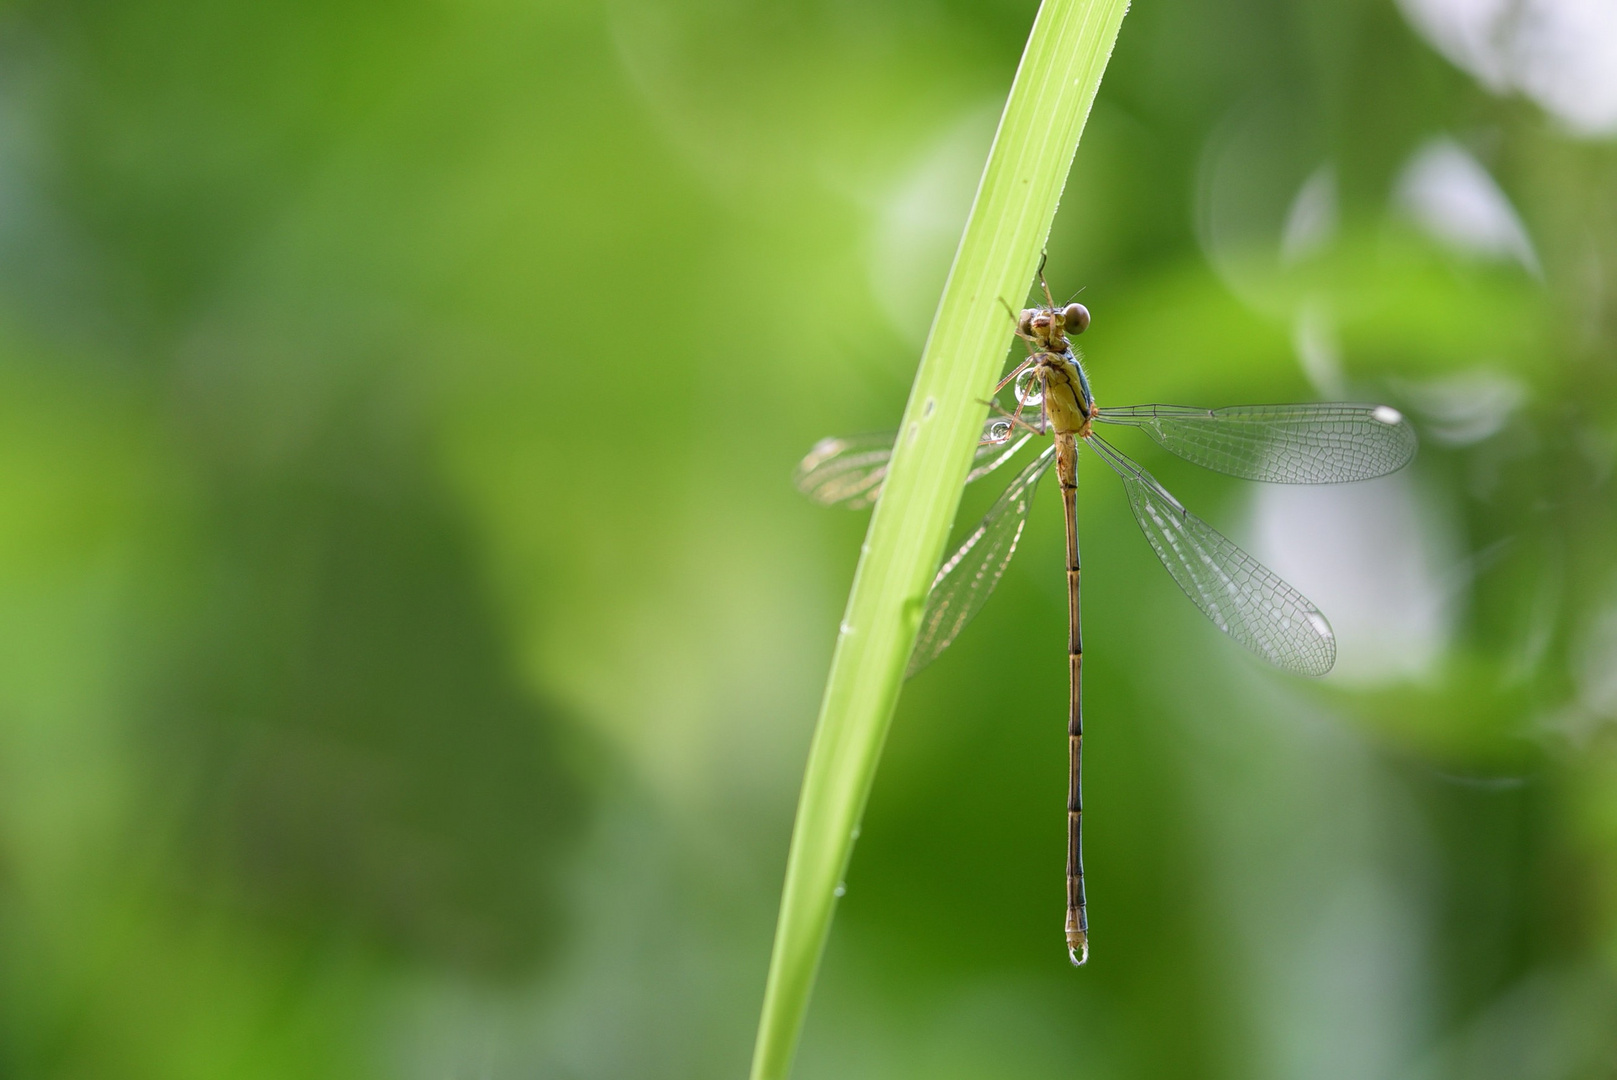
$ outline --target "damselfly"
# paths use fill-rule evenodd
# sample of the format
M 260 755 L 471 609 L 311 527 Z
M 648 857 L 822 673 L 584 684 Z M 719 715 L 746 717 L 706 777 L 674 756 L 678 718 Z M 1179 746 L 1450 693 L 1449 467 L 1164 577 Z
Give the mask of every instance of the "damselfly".
M 1200 466 L 1249 480 L 1303 485 L 1363 481 L 1397 471 L 1411 460 L 1417 446 L 1413 429 L 1397 410 L 1387 405 L 1331 403 L 1238 406 L 1211 410 L 1169 405 L 1097 407 L 1082 363 L 1068 339 L 1088 327 L 1091 315 L 1081 303 L 1057 307 L 1045 288 L 1045 306 L 1022 310 L 1015 329 L 1030 353 L 994 390 L 1014 382 L 1015 411 L 988 418 L 967 481 L 979 479 L 1006 463 L 1036 435 L 1051 434 L 1054 442 L 1019 472 L 963 544 L 943 562 L 932 585 L 906 675 L 913 675 L 939 655 L 979 611 L 1016 551 L 1037 484 L 1054 463 L 1063 499 L 1069 608 L 1069 769 L 1066 937 L 1071 962 L 1083 965 L 1089 953 L 1082 859 L 1082 747 L 1080 565 L 1076 516 L 1077 444 L 1084 441 L 1121 479 L 1137 522 L 1164 566 L 1188 597 L 1218 628 L 1267 661 L 1299 675 L 1320 676 L 1333 667 L 1337 645 L 1328 621 L 1307 598 L 1184 507 L 1152 475 L 1095 432 L 1098 423 L 1138 428 L 1171 452 Z M 798 488 L 822 504 L 860 508 L 876 501 L 885 478 L 895 433 L 824 439 L 802 460 L 797 472 Z

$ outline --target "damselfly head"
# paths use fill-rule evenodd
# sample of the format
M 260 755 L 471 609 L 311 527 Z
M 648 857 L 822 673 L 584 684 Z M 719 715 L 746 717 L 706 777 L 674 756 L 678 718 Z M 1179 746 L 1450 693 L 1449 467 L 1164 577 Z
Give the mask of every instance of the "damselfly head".
M 1018 323 L 1019 329 L 1024 336 L 1031 337 L 1041 343 L 1048 342 L 1053 332 L 1059 334 L 1061 328 L 1060 321 L 1060 314 L 1047 308 L 1033 308 L 1022 311 Z
M 1064 337 L 1082 333 L 1088 328 L 1090 321 L 1089 311 L 1081 304 L 1073 303 L 1062 309 L 1043 307 L 1023 310 L 1018 320 L 1018 328 L 1022 336 L 1030 339 L 1042 347 L 1054 347 L 1059 351 L 1064 348 Z

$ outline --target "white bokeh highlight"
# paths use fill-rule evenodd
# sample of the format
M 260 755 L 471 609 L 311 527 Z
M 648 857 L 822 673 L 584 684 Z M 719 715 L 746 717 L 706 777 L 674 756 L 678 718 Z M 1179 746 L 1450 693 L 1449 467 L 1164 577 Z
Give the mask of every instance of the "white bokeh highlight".
M 1434 442 L 1451 446 L 1472 445 L 1499 434 L 1528 398 L 1528 387 L 1522 379 L 1501 370 L 1480 367 L 1424 380 L 1394 379 L 1393 384 L 1402 398 L 1408 401 L 1420 414 L 1422 436 Z
M 1466 583 L 1448 569 L 1460 565 L 1459 547 L 1445 518 L 1421 503 L 1420 492 L 1407 471 L 1372 481 L 1332 486 L 1263 485 L 1255 491 L 1251 521 L 1252 553 L 1311 599 L 1330 620 L 1338 640 L 1338 659 L 1331 678 L 1361 686 L 1420 679 L 1432 674 L 1452 636 L 1458 594 Z
M 1609 0 L 1397 0 L 1408 21 L 1437 50 L 1496 94 L 1522 92 L 1557 120 L 1572 135 L 1590 138 L 1617 136 L 1617 4 Z
M 1303 183 L 1288 209 L 1281 240 L 1282 263 L 1295 264 L 1329 247 L 1336 237 L 1339 225 L 1339 202 L 1338 187 L 1334 168 L 1328 164 L 1321 166 Z
M 1394 204 L 1433 239 L 1463 254 L 1488 259 L 1515 260 L 1536 276 L 1541 273 L 1538 257 L 1517 212 L 1487 170 L 1457 142 L 1444 136 L 1428 141 L 1411 156 L 1394 185 Z

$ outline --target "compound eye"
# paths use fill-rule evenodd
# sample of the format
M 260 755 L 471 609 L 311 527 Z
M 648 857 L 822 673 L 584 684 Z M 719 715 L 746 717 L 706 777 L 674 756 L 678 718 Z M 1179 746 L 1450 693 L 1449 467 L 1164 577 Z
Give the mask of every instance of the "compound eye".
M 1072 303 L 1064 309 L 1062 316 L 1066 331 L 1071 334 L 1082 334 L 1090 324 L 1090 314 L 1083 304 Z
M 1031 335 L 1032 331 L 1032 322 L 1034 315 L 1033 310 L 1024 310 L 1021 315 L 1018 321 L 1018 328 L 1021 334 L 1025 336 Z

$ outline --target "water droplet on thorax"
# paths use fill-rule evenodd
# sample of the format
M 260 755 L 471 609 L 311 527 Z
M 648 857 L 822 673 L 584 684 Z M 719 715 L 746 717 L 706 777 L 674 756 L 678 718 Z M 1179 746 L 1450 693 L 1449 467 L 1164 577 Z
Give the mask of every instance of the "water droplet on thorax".
M 1018 402 L 1024 406 L 1036 406 L 1042 403 L 1043 395 L 1043 384 L 1037 367 L 1030 367 L 1018 376 L 1015 382 L 1014 392 Z

